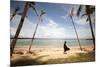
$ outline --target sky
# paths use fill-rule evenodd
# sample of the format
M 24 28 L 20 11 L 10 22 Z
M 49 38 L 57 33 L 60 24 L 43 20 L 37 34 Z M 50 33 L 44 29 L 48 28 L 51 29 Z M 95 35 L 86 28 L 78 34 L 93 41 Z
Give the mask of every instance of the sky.
M 76 38 L 76 34 L 73 26 L 72 21 L 69 15 L 72 8 L 74 8 L 73 14 L 74 13 L 75 15 L 77 10 L 79 6 L 80 5 L 70 4 L 66 4 L 50 3 L 46 3 L 36 2 L 36 5 L 34 6 L 39 14 L 40 14 L 40 11 L 43 10 L 47 13 L 43 16 L 42 17 L 43 21 L 41 22 L 40 23 L 37 30 L 35 37 L 36 38 L 67 38 L 65 39 L 70 38 Z M 33 34 L 37 23 L 39 18 L 37 16 L 32 8 L 29 8 L 27 13 L 27 17 L 26 15 L 23 26 L 19 35 L 19 37 L 32 37 Z M 75 16 L 73 16 L 73 20 L 76 28 L 77 29 L 78 37 L 81 38 L 85 39 L 90 38 L 92 38 L 90 29 L 89 24 L 89 22 L 86 22 L 86 16 L 84 17 L 80 17 L 82 18 Z M 10 22 L 10 28 L 11 32 L 10 35 L 13 36 L 14 36 L 19 23 L 21 18 L 21 17 L 22 16 L 17 14 Z M 19 7 L 21 9 L 17 12 L 20 13 L 22 13 L 24 8 L 25 2 L 21 1 L 12 1 L 10 7 L 11 7 L 10 12 L 10 16 L 12 15 L 15 9 L 15 8 Z M 93 25 L 93 30 L 95 30 L 95 26 L 94 28 L 95 22 L 93 22 L 92 23 Z M 92 20 L 93 21 L 94 17 L 94 15 L 91 15 L 91 18 Z M 82 12 L 84 15 L 84 10 Z

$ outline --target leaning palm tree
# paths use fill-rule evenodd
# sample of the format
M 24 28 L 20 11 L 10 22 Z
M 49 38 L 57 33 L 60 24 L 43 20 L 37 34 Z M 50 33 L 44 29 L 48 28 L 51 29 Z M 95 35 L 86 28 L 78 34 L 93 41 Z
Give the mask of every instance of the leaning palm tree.
M 35 5 L 35 3 L 33 2 L 26 2 L 25 5 L 22 15 L 21 19 L 16 32 L 14 38 L 11 43 L 11 48 L 10 46 L 11 54 L 10 53 L 11 57 L 14 50 L 17 40 L 18 37 L 22 27 L 24 22 L 24 20 L 26 16 L 29 6 L 29 4 L 31 4 Z
M 29 48 L 28 52 L 31 53 L 32 44 L 35 37 L 36 32 L 39 24 L 41 22 L 42 18 L 43 15 L 47 13 L 45 12 L 42 10 L 41 9 L 41 14 L 39 16 L 37 12 L 37 16 L 39 17 L 39 19 L 34 32 L 33 35 Z
M 91 34 L 93 39 L 94 48 L 92 49 L 95 50 L 95 38 L 92 25 L 91 14 L 93 14 L 95 11 L 95 7 L 93 6 L 85 5 L 85 9 L 85 13 L 81 15 L 81 14 L 80 14 L 82 10 L 82 8 L 84 8 L 82 5 L 80 5 L 77 12 L 77 16 L 82 15 L 80 16 L 84 17 L 82 16 L 87 16 L 86 22 L 87 21 L 89 21 L 89 25 L 91 30 Z
M 17 41 L 17 39 L 21 30 L 24 20 L 28 10 L 28 2 L 26 2 L 22 16 L 19 24 L 15 35 L 14 38 L 11 43 L 11 57 L 12 55 L 12 54 L 14 50 L 15 45 Z
M 21 8 L 17 7 L 14 11 L 10 19 L 10 22 L 12 20 L 19 10 Z
M 75 31 L 78 42 L 80 49 L 82 52 L 82 48 L 80 42 L 77 31 L 73 20 L 73 7 L 70 13 L 70 17 L 72 21 L 73 26 Z

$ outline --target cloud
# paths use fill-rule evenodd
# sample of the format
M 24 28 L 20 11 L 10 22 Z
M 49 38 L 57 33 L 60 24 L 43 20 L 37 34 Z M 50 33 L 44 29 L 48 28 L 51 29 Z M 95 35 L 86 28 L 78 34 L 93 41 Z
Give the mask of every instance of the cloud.
M 61 18 L 65 19 L 66 21 L 67 15 L 66 13 L 63 17 L 62 15 Z
M 66 21 L 68 21 L 67 18 L 71 16 L 70 15 L 72 8 L 74 8 L 73 12 L 73 16 L 72 17 L 75 23 L 77 24 L 84 25 L 89 23 L 90 22 L 86 22 L 87 17 L 86 16 L 84 17 L 79 17 L 75 14 L 77 14 L 77 12 L 79 5 L 74 5 L 70 7 L 67 13 L 68 14 L 66 14 L 60 17 L 62 18 Z M 84 13 L 84 12 L 83 11 L 83 13 Z
M 76 38 L 76 36 L 73 26 L 69 26 L 65 28 L 66 27 L 63 27 L 55 21 L 54 20 L 50 18 L 46 18 L 46 22 L 44 22 L 41 24 L 39 24 L 35 37 L 36 38 Z M 32 22 L 27 18 L 26 17 L 21 31 L 19 36 L 22 37 L 32 37 L 34 32 L 34 30 L 36 26 L 36 24 L 32 23 L 37 21 L 32 21 Z M 85 28 L 84 26 L 82 27 L 78 27 L 77 29 L 79 37 L 80 38 L 91 38 L 90 28 Z M 18 26 L 20 20 L 20 16 L 19 15 L 15 15 L 17 16 L 12 20 L 11 25 L 11 29 L 10 27 L 11 31 L 11 35 L 15 35 L 16 30 Z
M 74 18 L 73 16 L 74 23 L 79 24 L 75 26 L 77 30 L 79 38 L 84 38 L 82 39 L 88 38 L 92 38 L 89 25 L 89 20 L 87 23 L 86 21 L 86 17 L 80 18 L 75 16 Z M 67 38 L 76 38 L 76 35 L 73 25 L 71 26 L 67 26 L 67 27 L 66 31 L 69 31 L 65 34 L 68 35 Z M 64 18 L 66 22 L 67 21 L 66 18 L 66 16 L 62 16 L 63 20 Z M 72 22 L 71 21 L 71 23 L 72 23 Z M 94 29 L 94 28 L 93 27 L 93 29 Z M 68 29 L 69 30 L 67 30 L 67 29 Z
M 62 26 L 61 28 L 59 24 L 58 24 L 53 20 L 49 18 L 47 18 L 48 23 L 44 22 L 47 24 L 43 25 L 39 24 L 35 37 L 38 38 L 65 38 L 66 36 L 65 30 Z M 36 24 L 33 24 L 30 20 L 29 21 L 26 17 L 22 28 L 19 36 L 22 37 L 32 37 L 32 36 L 34 32 L 34 30 L 36 26 Z M 10 27 L 11 31 L 11 35 L 15 35 L 15 33 L 19 23 L 21 17 L 18 15 L 12 20 L 11 25 L 11 29 Z
M 73 19 L 76 24 L 85 25 L 89 24 L 89 21 L 86 21 L 87 17 L 86 16 L 84 17 L 75 17 L 77 16 L 73 17 Z M 91 19 L 92 23 L 95 23 L 94 18 L 95 20 L 94 16 L 91 16 Z
M 84 39 L 88 38 L 92 38 L 90 28 L 88 27 L 89 28 L 85 27 L 79 27 L 78 26 L 77 31 L 79 38 L 84 38 Z
M 40 26 L 37 32 L 37 33 L 36 37 L 41 38 L 41 37 L 48 38 L 65 38 L 66 36 L 65 29 L 64 28 L 59 26 L 55 21 L 49 18 L 48 19 L 47 18 L 48 22 L 44 27 L 44 25 Z
M 83 18 L 75 17 L 73 19 L 76 24 L 85 25 L 89 23 L 89 21 L 86 22 L 86 17 Z
M 27 19 L 29 18 L 25 18 L 25 20 L 20 33 L 19 36 L 20 38 L 20 36 L 23 37 L 31 37 L 34 30 L 36 24 L 34 24 L 29 20 Z M 12 22 L 10 22 L 10 26 L 11 34 L 12 35 L 14 36 L 17 29 L 18 25 L 20 21 L 21 16 L 19 15 L 15 15 L 17 16 L 13 18 Z

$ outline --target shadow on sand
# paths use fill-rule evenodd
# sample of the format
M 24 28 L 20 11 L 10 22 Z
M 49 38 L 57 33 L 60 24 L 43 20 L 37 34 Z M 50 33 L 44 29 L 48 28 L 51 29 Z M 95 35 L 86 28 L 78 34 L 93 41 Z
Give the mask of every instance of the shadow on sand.
M 71 63 L 84 62 L 91 62 L 95 61 L 95 52 L 89 52 L 87 53 L 77 53 L 77 56 L 70 56 L 67 58 L 63 58 L 53 59 L 49 59 L 42 64 L 57 64 L 61 63 L 59 64 L 67 63 Z
M 40 56 L 34 59 L 29 56 L 22 56 L 14 61 L 11 61 L 11 67 L 20 66 L 24 66 L 33 65 L 37 65 L 44 64 L 41 62 L 43 61 L 37 60 L 47 56 L 49 55 L 43 55 L 45 56 Z
M 49 55 L 40 56 L 34 59 L 32 57 L 28 56 L 22 56 L 19 58 L 13 61 L 11 61 L 11 67 L 18 66 L 24 66 L 33 65 L 37 65 L 50 64 L 58 64 L 67 63 L 71 63 L 84 62 L 90 62 L 95 61 L 95 52 L 90 52 L 86 53 L 77 53 L 77 56 L 72 56 L 74 55 L 67 57 L 69 58 L 61 58 L 53 59 L 49 59 L 46 61 L 42 61 L 38 60 L 41 59 L 41 58 L 49 56 Z M 66 55 L 67 55 L 67 54 L 66 53 Z

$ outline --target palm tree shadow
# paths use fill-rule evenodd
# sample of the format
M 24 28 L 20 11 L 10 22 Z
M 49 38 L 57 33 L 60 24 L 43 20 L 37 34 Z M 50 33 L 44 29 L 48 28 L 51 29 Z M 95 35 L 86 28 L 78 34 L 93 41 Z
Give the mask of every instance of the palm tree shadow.
M 95 51 L 90 51 L 92 52 L 84 53 L 77 53 L 77 56 L 70 56 L 67 58 L 59 58 L 53 59 L 49 59 L 46 61 L 42 63 L 44 64 L 59 64 L 70 63 L 74 63 L 87 62 L 94 62 L 95 60 Z
M 14 61 L 10 61 L 11 63 L 10 67 L 11 66 L 12 67 L 19 66 L 23 66 L 34 65 L 38 65 L 43 64 L 42 61 L 38 60 L 44 57 L 49 56 L 50 55 L 43 55 L 45 56 L 40 56 L 34 59 L 29 56 L 22 56 L 18 59 Z

